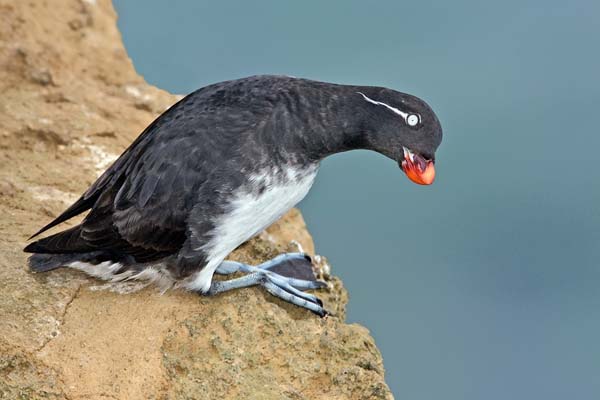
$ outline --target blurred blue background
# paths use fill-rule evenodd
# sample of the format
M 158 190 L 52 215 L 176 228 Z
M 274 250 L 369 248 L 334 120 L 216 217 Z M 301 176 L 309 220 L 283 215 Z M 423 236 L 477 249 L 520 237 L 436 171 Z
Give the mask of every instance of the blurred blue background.
M 341 83 L 385 86 L 423 97 L 436 111 L 446 134 L 437 156 L 437 182 L 428 188 L 411 184 L 394 162 L 374 153 L 352 152 L 325 160 L 315 186 L 301 207 L 320 253 L 326 255 L 350 292 L 349 319 L 368 326 L 383 353 L 388 382 L 398 399 L 600 399 L 600 169 L 598 165 L 600 98 L 600 4 L 596 1 L 390 1 L 251 1 L 114 1 L 125 43 L 138 71 L 151 83 L 182 95 L 214 82 L 255 74 L 276 73 Z

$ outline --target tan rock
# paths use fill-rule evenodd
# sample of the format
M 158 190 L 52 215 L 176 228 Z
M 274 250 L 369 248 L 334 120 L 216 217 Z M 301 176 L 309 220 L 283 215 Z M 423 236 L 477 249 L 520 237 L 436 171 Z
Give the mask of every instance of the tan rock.
M 40 275 L 29 274 L 25 266 L 26 255 L 21 251 L 28 236 L 70 204 L 124 149 L 146 125 L 179 98 L 145 83 L 135 71 L 122 45 L 114 11 L 109 0 L 0 0 L 0 249 L 0 399 L 31 398 L 68 399 L 355 399 L 388 399 L 392 397 L 384 381 L 382 359 L 366 328 L 343 323 L 347 295 L 339 279 L 329 276 L 329 266 L 319 258 L 320 274 L 331 282 L 330 290 L 319 293 L 336 316 L 324 319 L 273 298 L 260 289 L 246 289 L 211 298 L 174 290 L 162 295 L 154 288 L 135 283 L 107 284 L 74 271 L 62 270 Z M 267 231 L 236 251 L 234 258 L 252 263 L 259 263 L 280 252 L 301 248 L 314 254 L 314 246 L 299 212 L 295 209 Z

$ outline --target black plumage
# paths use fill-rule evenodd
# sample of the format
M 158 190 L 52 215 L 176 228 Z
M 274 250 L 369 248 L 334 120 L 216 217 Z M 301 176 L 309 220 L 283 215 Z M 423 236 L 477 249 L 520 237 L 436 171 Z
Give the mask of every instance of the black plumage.
M 441 142 L 442 132 L 438 119 L 426 103 L 416 97 L 384 88 L 340 85 L 281 76 L 255 76 L 206 86 L 187 96 L 157 118 L 80 198 L 76 203 L 34 235 L 35 236 L 83 212 L 91 210 L 80 225 L 29 244 L 24 251 L 43 254 L 73 254 L 72 261 L 91 253 L 97 259 L 111 259 L 133 269 L 157 261 L 175 279 L 183 279 L 205 267 L 211 260 L 205 244 L 217 240 L 219 217 L 231 213 L 230 205 L 233 194 L 247 192 L 258 199 L 270 184 L 283 183 L 287 178 L 280 173 L 287 167 L 299 172 L 317 168 L 320 160 L 331 154 L 361 148 L 377 151 L 401 163 L 404 158 L 403 146 L 433 162 L 435 151 Z M 363 96 L 397 107 L 406 113 L 419 115 L 419 126 L 408 126 L 407 121 L 388 109 L 369 103 Z M 273 176 L 264 182 L 249 181 L 249 177 L 272 170 Z M 67 262 L 64 256 L 56 258 L 57 264 Z

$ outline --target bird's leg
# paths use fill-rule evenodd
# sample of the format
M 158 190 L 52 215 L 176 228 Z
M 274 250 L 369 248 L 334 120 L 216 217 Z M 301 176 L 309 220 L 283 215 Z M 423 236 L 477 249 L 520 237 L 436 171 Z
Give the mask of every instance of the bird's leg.
M 302 253 L 288 253 L 276 257 L 257 266 L 253 266 L 233 261 L 224 261 L 215 272 L 221 274 L 231 274 L 237 272 L 244 272 L 249 273 L 242 277 L 225 281 L 213 281 L 210 288 L 206 294 L 213 295 L 230 290 L 257 285 L 263 286 L 267 291 L 273 295 L 298 306 L 305 308 L 321 316 L 327 315 L 323 308 L 321 300 L 311 294 L 302 292 L 302 290 L 315 289 L 325 287 L 326 283 L 315 279 L 310 258 Z

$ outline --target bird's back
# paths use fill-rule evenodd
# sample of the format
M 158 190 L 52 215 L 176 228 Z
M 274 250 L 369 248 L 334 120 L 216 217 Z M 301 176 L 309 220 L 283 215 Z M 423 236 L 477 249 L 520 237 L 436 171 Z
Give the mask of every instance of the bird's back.
M 90 213 L 79 226 L 31 243 L 24 251 L 39 253 L 67 253 L 107 249 L 130 255 L 141 261 L 153 260 L 177 252 L 186 239 L 187 219 L 193 207 L 208 209 L 213 213 L 219 211 L 219 192 L 230 190 L 240 182 L 239 171 L 248 160 L 244 156 L 244 146 L 258 126 L 270 113 L 274 104 L 269 95 L 261 95 L 261 91 L 270 94 L 270 87 L 277 84 L 277 77 L 253 77 L 240 80 L 224 82 L 203 88 L 185 97 L 156 119 L 97 180 L 73 205 L 34 235 L 35 236 L 79 214 L 91 209 Z M 196 221 L 196 225 L 211 229 L 211 218 L 207 215 L 206 221 Z

